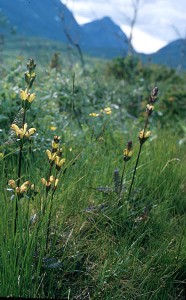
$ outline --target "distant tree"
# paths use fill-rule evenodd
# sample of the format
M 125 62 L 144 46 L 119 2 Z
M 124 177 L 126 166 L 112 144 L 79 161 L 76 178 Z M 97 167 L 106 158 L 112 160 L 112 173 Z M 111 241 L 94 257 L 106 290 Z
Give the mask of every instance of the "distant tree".
M 64 14 L 61 12 L 60 11 L 59 16 L 63 24 L 63 26 L 64 32 L 69 43 L 71 45 L 75 47 L 78 53 L 81 63 L 83 70 L 84 68 L 84 60 L 83 53 L 79 44 L 76 40 L 75 42 L 73 38 L 71 35 L 71 34 L 66 25 L 65 20 Z
M 131 54 L 132 52 L 132 45 L 133 33 L 134 29 L 137 19 L 138 15 L 139 7 L 141 0 L 132 0 L 132 2 L 133 14 L 131 18 L 129 18 L 130 30 L 129 38 L 128 39 L 129 41 L 128 54 Z
M 131 55 L 132 53 L 132 42 L 133 38 L 134 30 L 137 20 L 140 7 L 143 2 L 143 0 L 130 0 L 130 5 L 132 9 L 132 11 L 131 15 L 129 15 L 125 13 L 118 8 L 118 10 L 120 13 L 124 18 L 127 22 L 129 24 L 130 30 L 128 38 L 128 55 Z

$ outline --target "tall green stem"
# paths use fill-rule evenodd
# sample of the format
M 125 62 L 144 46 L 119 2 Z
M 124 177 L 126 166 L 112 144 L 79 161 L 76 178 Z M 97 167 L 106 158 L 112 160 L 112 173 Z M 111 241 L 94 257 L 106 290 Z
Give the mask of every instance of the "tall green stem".
M 23 143 L 21 139 L 20 141 L 19 153 L 18 164 L 18 177 L 17 186 L 19 189 L 20 185 L 21 175 L 22 161 L 23 145 Z M 15 215 L 14 230 L 14 234 L 16 234 L 17 230 L 18 213 L 18 202 L 19 198 L 17 194 L 15 201 L 16 201 L 15 206 Z M 26 110 L 24 109 L 23 115 L 22 128 L 24 128 L 25 121 L 26 115 Z
M 52 210 L 53 202 L 53 198 L 55 190 L 52 192 L 52 193 L 50 201 L 49 214 L 47 228 L 46 243 L 46 251 L 48 248 L 49 238 L 50 230 L 51 218 Z
M 141 140 L 140 141 L 140 145 L 136 161 L 133 174 L 132 180 L 130 186 L 128 196 L 128 200 L 130 197 L 130 196 L 134 182 L 137 169 L 137 168 L 139 161 L 140 156 L 143 144 L 142 139 L 144 138 L 146 129 L 148 124 L 148 114 L 146 119 L 143 131 L 143 136 Z

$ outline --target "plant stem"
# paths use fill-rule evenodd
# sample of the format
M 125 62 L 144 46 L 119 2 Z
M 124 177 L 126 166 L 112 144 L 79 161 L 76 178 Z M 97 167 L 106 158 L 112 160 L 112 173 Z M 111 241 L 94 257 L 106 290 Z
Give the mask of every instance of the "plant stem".
M 21 173 L 22 161 L 23 145 L 22 140 L 20 140 L 19 156 L 18 161 L 18 177 L 17 186 L 19 189 L 20 185 Z M 14 234 L 16 234 L 17 230 L 18 213 L 18 196 L 17 194 L 15 201 L 16 201 L 15 206 L 15 213 L 14 230 Z M 26 115 L 26 110 L 24 109 L 23 115 L 22 128 L 24 128 L 25 121 Z
M 55 190 L 52 192 L 50 203 L 49 214 L 47 228 L 46 243 L 46 250 L 48 249 L 49 237 L 50 230 L 51 218 L 52 210 L 53 202 L 53 198 Z
M 136 162 L 134 169 L 133 175 L 131 183 L 129 190 L 128 197 L 129 200 L 130 196 L 134 182 L 136 173 L 139 160 L 142 148 L 143 142 L 140 141 L 140 145 L 137 157 Z M 147 127 L 148 123 L 148 114 L 145 121 L 145 123 L 143 131 L 143 138 L 145 135 L 145 131 Z
M 126 160 L 124 163 L 121 179 L 120 186 L 120 193 L 121 195 L 123 181 L 125 169 L 126 165 Z
M 129 198 L 131 193 L 132 187 L 134 183 L 135 176 L 138 164 L 140 155 L 141 153 L 142 145 L 144 144 L 140 143 L 140 147 L 138 153 L 137 160 L 136 158 L 136 163 L 134 169 L 133 175 L 131 183 L 129 190 L 128 197 Z

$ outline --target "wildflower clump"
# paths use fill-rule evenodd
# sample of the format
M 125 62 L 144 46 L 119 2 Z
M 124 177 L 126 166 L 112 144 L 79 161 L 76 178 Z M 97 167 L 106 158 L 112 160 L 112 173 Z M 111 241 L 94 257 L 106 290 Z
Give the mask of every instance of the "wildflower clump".
M 110 107 L 105 107 L 105 108 L 100 110 L 97 114 L 97 112 L 90 113 L 89 116 L 94 117 L 99 117 L 100 115 L 100 117 L 104 115 L 108 115 L 112 114 L 112 111 Z

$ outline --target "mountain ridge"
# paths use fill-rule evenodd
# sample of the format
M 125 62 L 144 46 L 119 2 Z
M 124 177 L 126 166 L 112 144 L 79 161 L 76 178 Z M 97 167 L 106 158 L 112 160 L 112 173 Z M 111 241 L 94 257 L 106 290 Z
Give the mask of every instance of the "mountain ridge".
M 79 25 L 75 19 L 72 12 L 68 8 L 68 7 L 59 0 L 14 0 L 13 2 L 9 0 L 0 0 L 0 34 L 6 34 L 6 30 L 2 24 L 7 22 L 9 27 L 16 28 L 17 33 L 26 36 L 36 36 L 60 41 L 64 43 L 73 44 L 77 44 L 81 47 L 82 51 L 92 56 L 111 59 L 117 56 L 126 56 L 128 52 L 129 41 L 126 35 L 122 30 L 111 18 L 106 16 L 101 19 L 92 21 L 83 25 Z M 179 39 L 170 43 L 154 53 L 150 54 L 137 53 L 134 49 L 132 49 L 133 53 L 139 57 L 145 62 L 151 61 L 153 63 L 164 64 L 174 68 L 178 66 L 181 68 L 186 68 L 186 43 L 184 39 Z
M 87 51 L 90 55 L 101 55 L 102 49 L 108 49 L 103 56 L 111 58 L 115 56 L 121 55 L 121 53 L 126 54 L 128 50 L 127 36 L 122 31 L 118 25 L 117 25 L 108 17 L 91 22 L 87 25 L 79 25 L 75 19 L 71 11 L 59 0 L 14 0 L 13 4 L 9 1 L 0 0 L 0 5 L 1 11 L 8 19 L 12 25 L 16 27 L 17 34 L 39 36 L 51 39 L 55 39 L 66 43 L 70 42 L 68 36 L 74 43 L 79 44 L 83 51 Z M 96 23 L 99 29 L 99 34 L 95 35 L 92 31 L 92 25 L 94 28 Z M 115 36 L 117 32 L 120 32 L 120 38 L 122 43 L 116 40 Z M 89 30 L 87 31 L 88 26 Z

